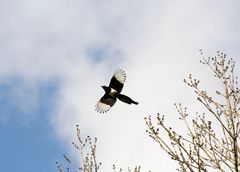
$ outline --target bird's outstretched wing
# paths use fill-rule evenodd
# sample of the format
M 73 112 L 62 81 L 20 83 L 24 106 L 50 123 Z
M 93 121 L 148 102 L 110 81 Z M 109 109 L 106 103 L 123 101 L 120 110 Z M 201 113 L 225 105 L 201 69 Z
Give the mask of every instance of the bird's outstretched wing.
M 122 91 L 123 85 L 126 79 L 126 73 L 121 69 L 117 69 L 114 73 L 111 79 L 109 86 L 110 87 L 117 91 L 119 93 Z
M 108 111 L 115 103 L 117 99 L 106 95 L 104 95 L 97 103 L 95 107 L 95 109 L 97 112 L 104 113 Z

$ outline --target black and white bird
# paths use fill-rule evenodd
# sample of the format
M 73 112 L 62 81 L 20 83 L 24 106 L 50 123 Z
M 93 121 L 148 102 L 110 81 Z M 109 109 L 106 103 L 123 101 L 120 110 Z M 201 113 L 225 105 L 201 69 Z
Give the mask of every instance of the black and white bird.
M 120 94 L 123 88 L 125 80 L 126 80 L 126 76 L 125 72 L 121 69 L 117 69 L 114 73 L 111 79 L 109 86 L 100 86 L 104 89 L 105 93 L 102 98 L 98 101 L 95 107 L 97 112 L 104 113 L 108 111 L 115 103 L 117 100 L 118 99 L 128 104 L 133 104 L 137 105 L 139 103 L 135 101 L 134 101 L 129 97 L 125 95 L 121 94 Z

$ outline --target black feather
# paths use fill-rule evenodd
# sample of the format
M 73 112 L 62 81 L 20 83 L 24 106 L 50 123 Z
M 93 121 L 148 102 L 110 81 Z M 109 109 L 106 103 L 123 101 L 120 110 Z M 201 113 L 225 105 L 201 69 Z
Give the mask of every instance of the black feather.
M 126 79 L 126 75 L 124 71 L 120 69 L 118 69 L 118 71 L 117 69 L 111 79 L 109 86 L 109 87 L 114 89 L 115 90 L 119 93 L 122 91 L 124 83 Z
M 132 104 L 132 103 L 137 105 L 139 103 L 134 101 L 129 97 L 127 96 L 122 94 L 118 94 L 117 97 L 117 98 L 123 102 L 127 103 L 128 104 Z

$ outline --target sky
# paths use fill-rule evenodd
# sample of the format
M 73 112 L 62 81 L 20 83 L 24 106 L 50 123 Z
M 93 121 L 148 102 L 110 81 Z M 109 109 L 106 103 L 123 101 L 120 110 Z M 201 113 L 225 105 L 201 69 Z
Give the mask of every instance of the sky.
M 181 132 L 182 127 L 179 122 L 174 103 L 181 102 L 195 112 L 200 108 L 191 90 L 183 83 L 183 79 L 191 73 L 199 78 L 203 87 L 210 91 L 214 90 L 215 86 L 208 69 L 199 63 L 201 57 L 198 50 L 203 49 L 205 56 L 214 56 L 218 50 L 227 53 L 229 57 L 233 57 L 239 66 L 240 46 L 240 2 L 233 0 L 196 1 L 192 0 L 173 1 L 155 0 L 111 0 L 43 0 L 39 1 L 29 0 L 0 0 L 0 145 L 0 171 L 39 172 L 57 171 L 55 161 L 64 161 L 61 154 L 67 154 L 78 163 L 79 155 L 72 147 L 71 143 L 76 140 L 76 125 L 78 124 L 83 137 L 89 136 L 98 138 L 97 149 L 97 159 L 102 162 L 101 171 L 110 172 L 113 164 L 124 169 L 138 165 L 142 166 L 143 171 L 175 171 L 176 165 L 145 132 L 147 128 L 143 118 L 149 115 L 155 117 L 157 113 L 164 114 L 167 122 Z M 96 113 L 94 106 L 104 93 L 100 85 L 108 85 L 113 73 L 118 68 L 123 69 L 127 75 L 123 93 L 138 101 L 140 105 L 128 105 L 118 101 L 110 111 L 105 114 Z

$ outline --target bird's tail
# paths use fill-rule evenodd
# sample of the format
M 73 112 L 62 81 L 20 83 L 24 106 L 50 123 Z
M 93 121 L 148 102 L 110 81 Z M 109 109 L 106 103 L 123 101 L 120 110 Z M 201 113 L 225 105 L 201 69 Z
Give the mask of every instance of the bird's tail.
M 130 104 L 132 104 L 132 103 L 136 105 L 139 103 L 134 101 L 129 97 L 127 96 L 122 94 L 118 94 L 117 98 L 123 102 Z

